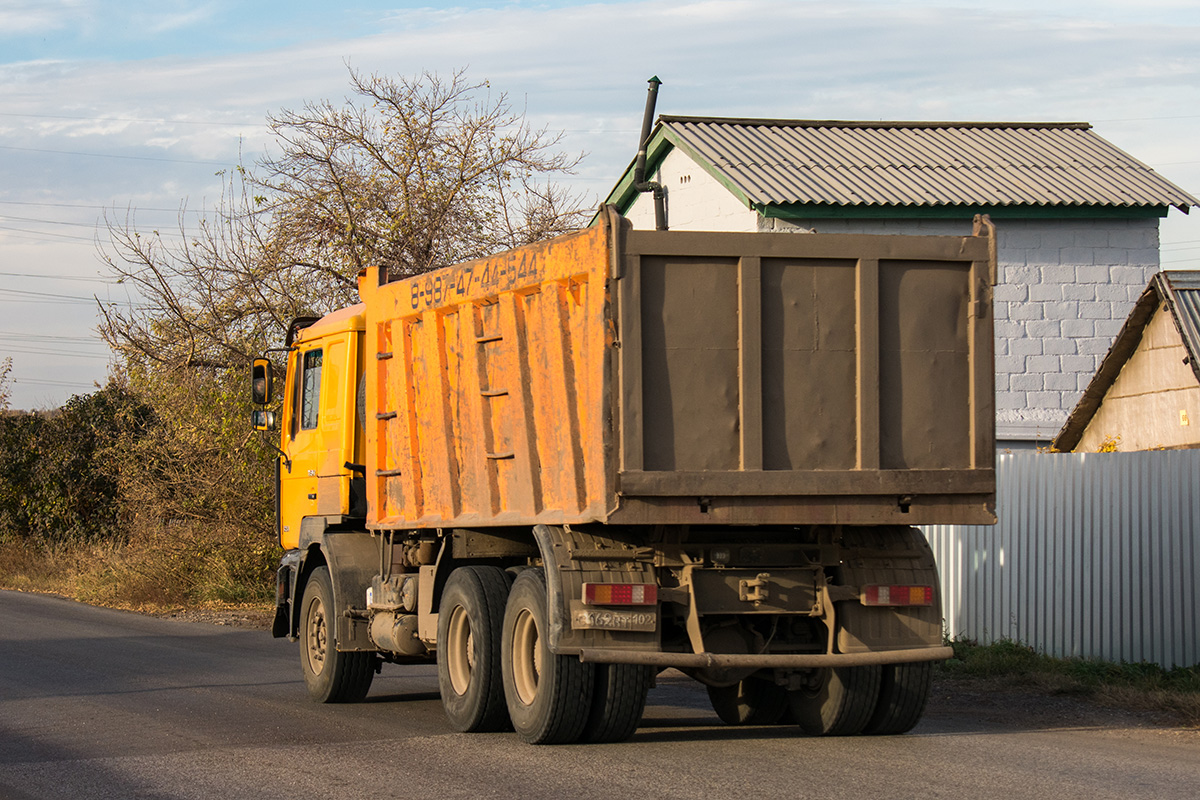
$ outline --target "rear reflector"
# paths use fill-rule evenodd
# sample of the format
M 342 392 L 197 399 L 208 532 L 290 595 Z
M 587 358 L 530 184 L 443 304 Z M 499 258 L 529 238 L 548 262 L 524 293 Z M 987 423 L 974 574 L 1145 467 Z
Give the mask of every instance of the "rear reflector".
M 926 585 L 867 585 L 862 587 L 862 591 L 860 599 L 862 604 L 868 606 L 929 606 L 933 604 L 933 587 Z
M 590 605 L 627 605 L 644 606 L 657 605 L 657 586 L 653 584 L 631 583 L 583 583 L 583 603 Z

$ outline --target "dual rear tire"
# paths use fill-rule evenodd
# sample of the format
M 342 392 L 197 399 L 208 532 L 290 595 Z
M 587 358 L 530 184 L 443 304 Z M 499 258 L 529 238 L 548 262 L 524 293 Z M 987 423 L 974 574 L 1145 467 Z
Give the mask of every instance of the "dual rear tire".
M 550 653 L 545 577 L 542 569 L 525 569 L 509 584 L 509 574 L 496 567 L 468 566 L 455 570 L 447 582 L 439 610 L 439 685 L 446 714 L 455 729 L 466 732 L 498 731 L 512 727 L 524 741 L 535 744 L 560 744 L 578 741 L 611 742 L 627 739 L 637 727 L 654 674 L 651 668 L 629 665 L 587 665 L 575 657 Z
M 789 706 L 792 714 L 804 732 L 814 736 L 863 734 L 872 735 L 896 735 L 910 731 L 920 721 L 930 693 L 933 667 L 931 662 L 825 669 L 815 672 L 809 686 L 789 693 Z
M 455 570 L 447 581 L 439 608 L 438 627 L 438 673 L 440 694 L 447 717 L 454 728 L 462 732 L 504 731 L 509 725 L 500 680 L 500 626 L 509 590 L 509 575 L 499 567 L 467 566 Z
M 530 744 L 561 744 L 580 741 L 597 743 L 623 741 L 633 734 L 642 715 L 654 672 L 650 667 L 620 664 L 587 665 L 574 656 L 555 655 L 550 652 L 546 581 L 543 569 L 524 570 L 514 581 L 503 620 L 501 646 L 504 692 L 511 721 L 518 735 Z

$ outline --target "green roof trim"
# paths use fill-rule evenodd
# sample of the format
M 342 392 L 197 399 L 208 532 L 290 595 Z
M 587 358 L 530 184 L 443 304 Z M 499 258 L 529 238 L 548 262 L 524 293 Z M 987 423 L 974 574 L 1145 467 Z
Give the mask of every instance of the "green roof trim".
M 604 205 L 615 205 L 623 215 L 632 204 L 638 193 L 633 187 L 633 179 L 636 156 L 629 164 L 619 180 L 604 201 Z M 646 171 L 648 177 L 655 174 L 666 156 L 675 145 L 662 135 L 663 129 L 660 122 L 652 132 L 647 150 Z

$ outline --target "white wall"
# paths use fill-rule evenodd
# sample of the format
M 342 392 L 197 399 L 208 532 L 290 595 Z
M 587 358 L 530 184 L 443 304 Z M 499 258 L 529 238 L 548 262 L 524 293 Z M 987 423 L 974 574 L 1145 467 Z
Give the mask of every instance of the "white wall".
M 658 182 L 666 188 L 668 225 L 671 230 L 713 230 L 751 232 L 758 230 L 758 214 L 744 205 L 726 188 L 702 169 L 689 156 L 674 148 L 664 159 L 657 173 L 647 178 Z M 652 194 L 646 193 L 639 195 L 626 214 L 635 229 L 655 229 L 655 221 Z

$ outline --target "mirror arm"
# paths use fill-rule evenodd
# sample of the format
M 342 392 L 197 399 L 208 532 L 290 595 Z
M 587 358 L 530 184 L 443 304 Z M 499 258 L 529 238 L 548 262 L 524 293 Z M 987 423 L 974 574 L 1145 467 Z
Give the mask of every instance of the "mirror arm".
M 276 444 L 272 440 L 267 431 L 263 431 L 265 443 L 280 455 L 281 459 L 289 474 L 290 475 L 292 463 L 287 453 Z

